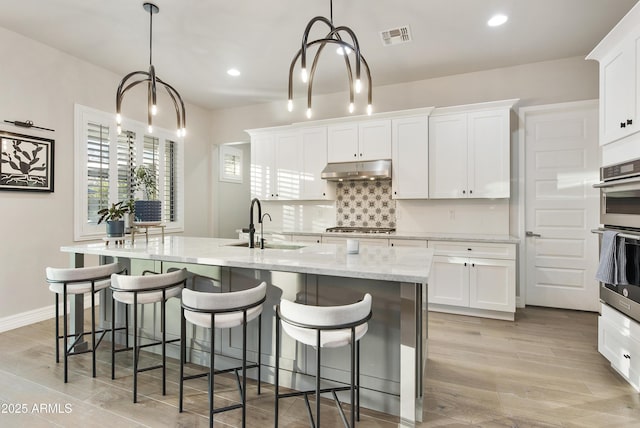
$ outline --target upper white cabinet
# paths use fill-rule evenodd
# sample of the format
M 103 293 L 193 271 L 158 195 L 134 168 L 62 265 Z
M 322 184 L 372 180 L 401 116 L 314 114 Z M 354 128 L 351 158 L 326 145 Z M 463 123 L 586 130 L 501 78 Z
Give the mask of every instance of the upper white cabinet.
M 640 76 L 637 71 L 640 64 L 640 8 L 636 5 L 598 45 L 586 58 L 599 61 L 600 75 L 599 89 L 600 93 L 600 146 L 624 138 L 640 131 Z
M 293 131 L 282 131 L 266 132 L 252 135 L 251 144 L 251 191 L 252 197 L 256 197 L 262 200 L 291 199 L 299 199 L 301 195 L 301 183 L 302 149 L 300 137 L 300 132 Z
M 394 199 L 411 199 L 428 198 L 429 160 L 429 126 L 428 115 L 403 118 L 392 119 L 392 183 Z
M 391 159 L 391 119 L 382 119 L 380 120 L 374 120 L 358 122 L 352 122 L 329 125 L 327 129 L 328 133 L 328 162 L 332 163 L 337 162 L 344 162 L 385 159 Z
M 300 130 L 300 137 L 302 148 L 302 170 L 300 175 L 302 192 L 300 199 L 307 200 L 314 200 L 333 199 L 335 195 L 335 184 L 329 182 L 321 178 L 321 173 L 327 163 L 327 126 L 319 126 L 317 127 L 304 128 Z
M 510 191 L 510 110 L 517 100 L 503 101 L 483 104 L 435 109 L 429 121 L 429 198 L 509 198 Z

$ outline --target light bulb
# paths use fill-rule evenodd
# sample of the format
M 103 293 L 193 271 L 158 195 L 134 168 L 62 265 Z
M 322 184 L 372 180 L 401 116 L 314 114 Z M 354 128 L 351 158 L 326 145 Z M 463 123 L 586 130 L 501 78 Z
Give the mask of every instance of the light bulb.
M 353 113 L 354 111 L 354 104 L 352 101 L 349 105 L 349 113 Z
M 117 134 L 120 135 L 122 131 L 122 129 L 120 125 L 117 125 Z
M 311 108 L 308 108 L 306 114 L 307 118 L 311 118 L 312 116 L 312 112 Z
M 372 114 L 372 105 L 370 104 L 368 104 L 367 109 L 367 114 L 370 115 Z
M 157 113 L 157 104 L 156 106 L 155 104 L 151 106 L 151 113 L 152 115 L 156 115 Z
M 355 87 L 356 93 L 360 93 L 362 88 L 362 84 L 360 79 L 357 79 L 355 83 Z
M 308 79 L 308 77 L 306 68 L 302 68 L 301 71 L 301 78 L 302 82 L 306 83 Z
M 151 133 L 153 132 L 153 128 L 152 125 L 149 125 L 148 128 L 148 132 Z
M 116 115 L 116 122 L 117 124 L 121 124 L 121 114 L 119 113 L 117 114 Z
M 351 49 L 347 47 L 339 47 L 336 49 L 336 53 L 339 55 L 348 55 L 351 53 Z
M 290 100 L 289 98 L 287 107 L 289 112 L 292 112 L 293 108 L 293 102 L 291 98 Z
M 181 136 L 184 137 L 186 136 L 186 128 L 183 127 L 181 130 Z

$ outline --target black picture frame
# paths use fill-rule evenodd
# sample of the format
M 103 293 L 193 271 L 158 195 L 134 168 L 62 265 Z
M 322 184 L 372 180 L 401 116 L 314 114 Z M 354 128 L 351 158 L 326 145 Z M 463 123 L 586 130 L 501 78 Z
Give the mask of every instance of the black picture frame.
M 0 130 L 0 190 L 19 191 L 54 192 L 54 140 L 46 138 L 13 133 Z

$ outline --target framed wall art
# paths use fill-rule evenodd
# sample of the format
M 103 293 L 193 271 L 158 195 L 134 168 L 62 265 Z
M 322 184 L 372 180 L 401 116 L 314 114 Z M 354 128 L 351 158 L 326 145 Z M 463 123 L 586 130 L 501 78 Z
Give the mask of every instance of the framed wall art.
M 12 133 L 0 130 L 0 190 L 54 192 L 54 140 L 38 137 Z

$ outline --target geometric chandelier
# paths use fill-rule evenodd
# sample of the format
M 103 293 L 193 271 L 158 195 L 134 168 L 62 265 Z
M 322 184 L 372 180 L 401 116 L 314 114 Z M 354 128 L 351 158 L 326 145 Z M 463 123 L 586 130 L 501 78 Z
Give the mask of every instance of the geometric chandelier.
M 133 87 L 141 83 L 147 83 L 148 95 L 148 126 L 149 132 L 152 132 L 152 116 L 155 116 L 157 112 L 156 93 L 156 88 L 159 83 L 165 88 L 172 100 L 176 111 L 178 136 L 186 136 L 186 114 L 183 100 L 177 91 L 170 85 L 162 80 L 156 75 L 154 67 L 152 63 L 152 17 L 159 12 L 159 8 L 155 4 L 149 3 L 144 3 L 143 7 L 145 11 L 149 12 L 150 19 L 149 40 L 149 71 L 135 71 L 128 74 L 123 78 L 118 87 L 116 98 L 116 118 L 118 135 L 121 133 L 121 109 L 123 97 L 126 92 Z
M 344 57 L 349 84 L 349 114 L 354 112 L 354 91 L 359 94 L 362 88 L 361 75 L 361 65 L 364 66 L 368 82 L 368 95 L 367 114 L 372 115 L 372 82 L 369 67 L 365 59 L 361 54 L 359 45 L 356 35 L 349 27 L 344 26 L 334 27 L 333 22 L 333 11 L 332 0 L 330 0 L 330 19 L 320 16 L 314 17 L 307 25 L 303 35 L 301 47 L 292 60 L 289 72 L 288 95 L 288 110 L 293 111 L 293 75 L 296 62 L 300 58 L 301 76 L 302 82 L 307 83 L 307 118 L 311 118 L 312 112 L 312 97 L 313 81 L 320 55 L 327 44 L 338 46 L 338 53 Z M 326 24 L 330 30 L 324 38 L 308 41 L 309 33 L 316 22 Z M 317 47 L 310 71 L 307 71 L 307 50 L 313 46 Z M 350 53 L 354 53 L 355 81 L 351 62 L 349 57 Z M 351 43 L 341 39 L 346 34 Z

